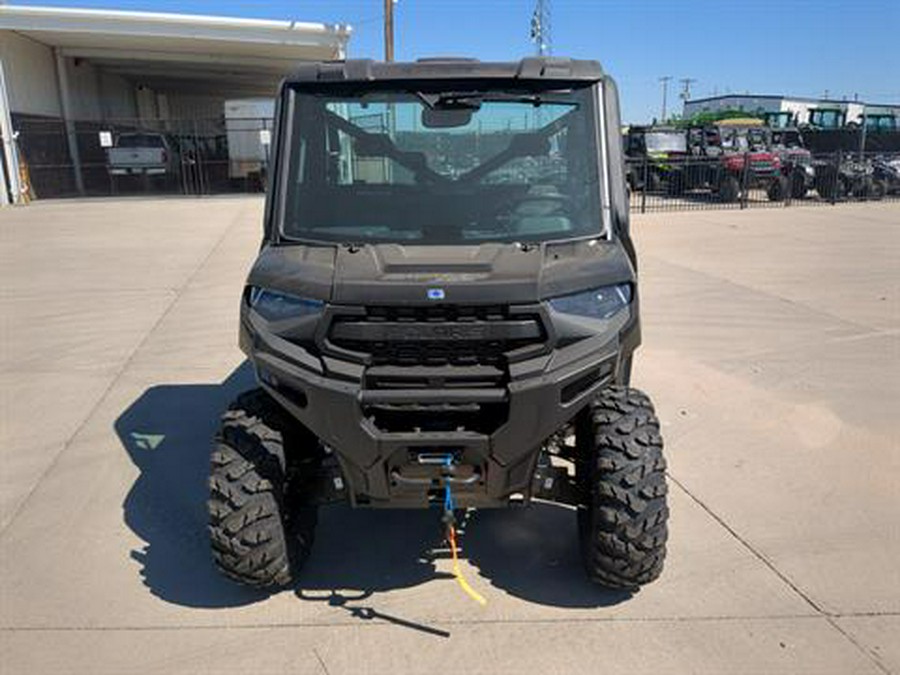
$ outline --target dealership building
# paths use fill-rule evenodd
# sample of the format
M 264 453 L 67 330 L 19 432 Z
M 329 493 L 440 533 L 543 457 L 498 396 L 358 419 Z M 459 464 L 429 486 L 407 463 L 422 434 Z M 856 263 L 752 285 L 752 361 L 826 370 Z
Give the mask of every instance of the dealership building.
M 810 109 L 835 109 L 842 112 L 846 122 L 859 122 L 864 115 L 893 115 L 900 119 L 900 104 L 878 104 L 856 101 L 795 97 L 780 95 L 740 95 L 729 94 L 704 98 L 687 100 L 684 104 L 683 117 L 689 118 L 699 113 L 737 110 L 755 114 L 785 112 L 795 116 L 797 123 L 804 123 L 808 121 Z
M 36 198 L 116 193 L 136 186 L 123 183 L 117 186 L 107 166 L 107 148 L 122 134 L 154 133 L 178 159 L 167 189 L 208 192 L 227 184 L 228 153 L 223 108 L 228 100 L 272 97 L 281 79 L 303 60 L 344 59 L 351 30 L 345 25 L 138 12 L 88 10 L 0 5 L 0 131 L 3 147 L 2 201 L 19 201 L 24 191 Z

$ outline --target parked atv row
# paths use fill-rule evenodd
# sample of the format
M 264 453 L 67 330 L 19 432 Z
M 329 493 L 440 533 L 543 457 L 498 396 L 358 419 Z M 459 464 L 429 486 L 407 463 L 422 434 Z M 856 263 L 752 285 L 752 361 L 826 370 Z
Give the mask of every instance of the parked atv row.
M 626 142 L 626 151 L 629 161 L 627 179 L 632 190 L 663 191 L 672 196 L 679 196 L 689 191 L 709 190 L 724 202 L 736 202 L 747 189 L 763 189 L 773 201 L 783 200 L 794 187 L 789 175 L 784 175 L 783 160 L 789 160 L 787 153 L 777 153 L 771 150 L 763 129 L 732 125 L 714 125 L 683 128 L 669 127 L 633 127 L 629 130 Z M 799 182 L 805 192 L 806 180 Z M 791 159 L 789 166 L 793 167 L 797 160 Z
M 900 157 L 886 154 L 872 157 L 846 151 L 829 152 L 815 157 L 806 146 L 804 133 L 795 127 L 770 128 L 757 119 L 729 119 L 708 125 L 680 127 L 670 126 L 630 127 L 625 142 L 628 167 L 626 178 L 632 191 L 676 197 L 688 194 L 708 194 L 720 202 L 733 202 L 746 199 L 750 190 L 762 190 L 769 200 L 802 199 L 815 190 L 822 199 L 833 200 L 849 198 L 879 199 L 888 194 L 900 194 Z
M 892 195 L 900 195 L 900 155 L 889 156 L 887 155 L 878 155 L 873 160 L 873 177 L 876 182 L 881 182 L 885 187 L 885 193 Z
M 819 158 L 816 163 L 816 190 L 822 198 L 833 200 L 848 198 L 881 199 L 886 195 L 900 193 L 900 129 L 895 115 L 870 113 L 855 120 L 848 120 L 845 113 L 838 108 L 819 108 L 809 110 L 807 121 L 798 126 L 804 145 Z M 796 115 L 790 118 L 795 125 L 798 121 Z

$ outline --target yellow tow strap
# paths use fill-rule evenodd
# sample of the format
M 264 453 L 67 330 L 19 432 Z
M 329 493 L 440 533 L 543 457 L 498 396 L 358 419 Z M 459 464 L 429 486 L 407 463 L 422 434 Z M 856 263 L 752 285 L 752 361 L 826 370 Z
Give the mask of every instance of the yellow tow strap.
M 451 523 L 448 527 L 448 539 L 451 547 L 453 568 L 453 573 L 458 584 L 468 596 L 483 606 L 487 604 L 486 599 L 472 588 L 464 576 L 460 567 L 458 556 L 456 530 Z
M 456 506 L 452 491 L 450 475 L 446 475 L 444 482 L 445 495 L 444 500 L 444 521 L 447 526 L 447 538 L 451 548 L 453 566 L 452 570 L 458 584 L 468 596 L 483 606 L 487 604 L 486 599 L 473 589 L 463 575 L 459 562 L 458 553 L 457 534 L 454 524 L 454 513 Z M 453 455 L 448 453 L 443 462 L 448 474 L 452 471 Z

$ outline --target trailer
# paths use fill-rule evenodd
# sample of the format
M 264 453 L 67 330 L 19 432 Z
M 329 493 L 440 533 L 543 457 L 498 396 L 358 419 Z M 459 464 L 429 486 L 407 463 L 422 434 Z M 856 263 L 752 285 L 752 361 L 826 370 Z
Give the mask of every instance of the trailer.
M 255 179 L 264 180 L 267 168 L 274 114 L 274 100 L 265 98 L 227 100 L 224 105 L 224 115 L 228 147 L 229 169 L 229 179 Z

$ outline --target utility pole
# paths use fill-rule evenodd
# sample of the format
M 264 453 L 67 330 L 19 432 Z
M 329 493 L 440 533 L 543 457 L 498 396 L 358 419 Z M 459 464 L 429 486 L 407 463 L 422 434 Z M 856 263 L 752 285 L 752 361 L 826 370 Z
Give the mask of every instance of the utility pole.
M 530 36 L 531 40 L 536 46 L 538 55 L 543 56 L 551 54 L 552 50 L 551 23 L 551 17 L 550 0 L 537 0 L 532 16 L 530 28 Z
M 384 0 L 384 39 L 385 61 L 390 62 L 394 60 L 394 31 L 393 8 L 394 0 Z
M 667 96 L 668 82 L 673 79 L 672 76 L 664 76 L 659 78 L 662 85 L 662 102 L 660 123 L 664 124 L 666 120 L 667 100 Z
M 693 78 L 683 78 L 678 81 L 682 84 L 682 91 L 679 97 L 685 102 L 689 100 L 691 95 L 690 90 L 691 84 L 697 82 L 697 79 Z

